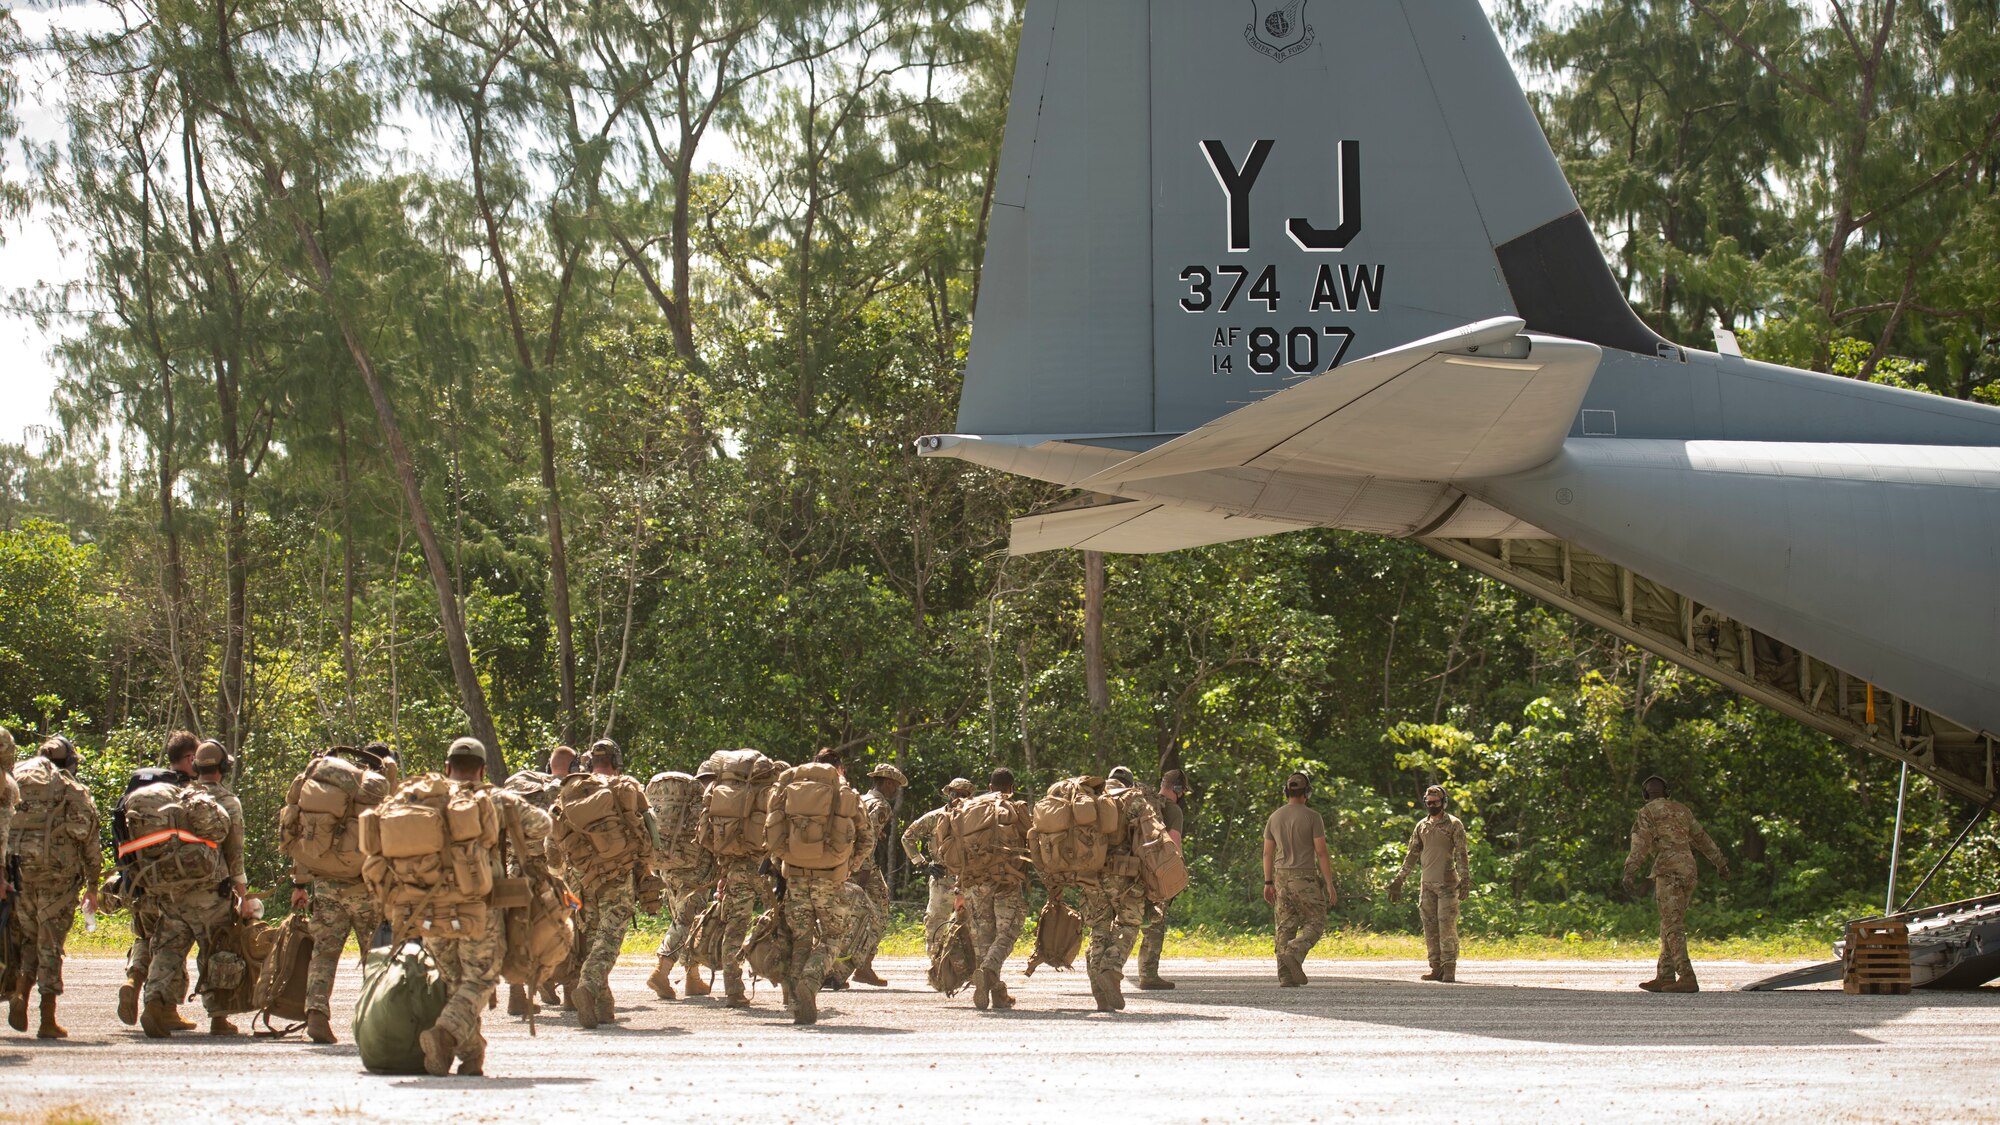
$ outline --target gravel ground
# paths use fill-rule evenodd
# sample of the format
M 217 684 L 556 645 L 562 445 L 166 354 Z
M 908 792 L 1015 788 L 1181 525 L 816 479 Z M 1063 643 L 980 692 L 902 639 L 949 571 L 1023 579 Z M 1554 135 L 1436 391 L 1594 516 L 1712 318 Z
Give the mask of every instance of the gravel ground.
M 1366 1117 L 1435 1120 L 2000 1120 L 2000 996 L 1992 992 L 1849 998 L 1835 988 L 1747 994 L 1732 989 L 1784 966 L 1704 963 L 1701 995 L 1652 996 L 1633 989 L 1651 963 L 1462 962 L 1459 985 L 1420 983 L 1421 963 L 1309 962 L 1310 986 L 1280 990 L 1267 962 L 1229 960 L 1168 962 L 1174 992 L 1130 992 L 1125 1013 L 1096 1014 L 1082 974 L 1044 971 L 1013 986 L 1021 1007 L 989 1014 L 927 991 L 916 959 L 882 959 L 890 987 L 823 995 L 821 1026 L 794 1029 L 767 985 L 749 1012 L 726 1011 L 716 999 L 657 1001 L 642 984 L 649 961 L 627 957 L 612 981 L 623 1008 L 617 1026 L 582 1032 L 568 1013 L 549 1013 L 532 1039 L 524 1022 L 491 1013 L 487 1079 L 366 1075 L 350 1045 L 215 1039 L 196 1032 L 159 1044 L 116 1022 L 113 1009 L 121 965 L 109 957 L 71 960 L 63 1016 L 73 1038 L 49 1044 L 0 1029 L 0 1119 L 37 1122 L 73 1115 L 118 1122 L 231 1121 L 279 1116 L 301 1121 L 568 1121 L 589 1113 L 611 1120 L 1063 1122 L 1067 1119 L 1269 1123 Z M 344 1041 L 355 979 L 343 966 L 334 1022 Z

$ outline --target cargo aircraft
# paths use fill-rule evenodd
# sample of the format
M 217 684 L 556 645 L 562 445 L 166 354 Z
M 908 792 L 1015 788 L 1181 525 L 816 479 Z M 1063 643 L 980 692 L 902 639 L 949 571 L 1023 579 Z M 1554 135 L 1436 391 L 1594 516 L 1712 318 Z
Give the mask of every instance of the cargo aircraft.
M 1028 0 L 1025 11 L 956 433 L 921 437 L 917 450 L 1073 488 L 1075 499 L 1013 521 L 1012 551 L 1157 552 L 1321 526 L 1407 537 L 1852 744 L 1898 759 L 1984 810 L 1996 801 L 1995 732 L 2000 717 L 2000 409 L 1681 346 L 1649 331 L 1618 286 L 1477 0 Z

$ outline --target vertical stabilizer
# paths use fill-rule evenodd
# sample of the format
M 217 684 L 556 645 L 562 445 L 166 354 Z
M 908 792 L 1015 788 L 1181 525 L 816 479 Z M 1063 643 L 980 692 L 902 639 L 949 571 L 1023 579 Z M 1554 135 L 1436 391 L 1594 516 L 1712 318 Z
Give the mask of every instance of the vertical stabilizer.
M 1618 293 L 1478 0 L 1030 0 L 1026 11 L 958 427 L 973 434 L 1179 434 L 1328 367 L 1481 319 L 1521 313 L 1531 327 L 1649 352 L 1649 339 Z M 1585 323 L 1539 324 L 1544 308 L 1597 310 Z

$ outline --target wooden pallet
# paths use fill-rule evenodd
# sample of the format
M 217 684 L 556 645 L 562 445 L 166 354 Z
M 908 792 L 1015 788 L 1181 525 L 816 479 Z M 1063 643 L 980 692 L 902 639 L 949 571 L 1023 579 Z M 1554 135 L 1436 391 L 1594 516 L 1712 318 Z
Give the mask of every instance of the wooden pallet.
M 1846 933 L 1843 991 L 1848 994 L 1871 995 L 1907 995 L 1911 988 L 1910 957 L 1907 926 L 1903 923 L 1880 921 L 1851 922 Z

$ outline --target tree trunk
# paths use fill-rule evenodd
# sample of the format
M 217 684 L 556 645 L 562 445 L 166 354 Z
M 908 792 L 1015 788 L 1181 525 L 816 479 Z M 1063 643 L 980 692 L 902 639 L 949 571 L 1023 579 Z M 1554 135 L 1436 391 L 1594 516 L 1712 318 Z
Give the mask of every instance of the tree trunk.
M 342 516 L 342 577 L 343 599 L 341 632 L 344 679 L 343 711 L 345 724 L 343 737 L 361 742 L 356 710 L 358 663 L 353 639 L 354 611 L 357 594 L 357 564 L 353 523 L 353 499 L 347 428 L 343 408 L 335 396 L 335 411 L 339 454 L 337 466 Z
M 1084 556 L 1085 575 L 1084 596 L 1085 625 L 1083 638 L 1088 703 L 1091 719 L 1091 740 L 1099 774 L 1109 769 L 1110 753 L 1109 711 L 1111 706 L 1103 639 L 1106 574 L 1104 557 L 1101 552 L 1085 551 Z
M 545 392 L 538 397 L 538 419 L 542 481 L 544 488 L 549 545 L 552 608 L 556 627 L 559 675 L 560 741 L 567 744 L 577 726 L 576 671 L 568 569 L 561 500 L 558 480 L 550 396 Z

